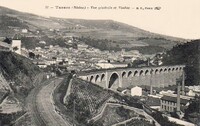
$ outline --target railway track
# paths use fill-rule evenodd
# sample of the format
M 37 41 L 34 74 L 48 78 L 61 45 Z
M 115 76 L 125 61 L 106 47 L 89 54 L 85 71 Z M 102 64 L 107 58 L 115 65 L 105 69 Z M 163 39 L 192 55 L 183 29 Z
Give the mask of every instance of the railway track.
M 33 89 L 28 97 L 28 102 L 27 100 L 28 108 L 32 118 L 32 124 L 35 124 L 35 126 L 70 126 L 70 123 L 69 123 L 60 116 L 55 110 L 52 94 L 54 90 L 59 84 L 63 79 L 64 78 L 52 78 L 54 79 L 47 80 L 40 85 Z
M 39 86 L 38 86 L 34 89 L 32 90 L 28 97 L 28 102 L 27 100 L 28 108 L 28 109 L 32 117 L 32 123 L 33 123 L 37 126 L 46 126 L 45 120 L 42 118 L 41 117 L 40 112 L 38 110 L 37 103 L 36 101 L 37 95 L 42 87 L 42 86 L 46 85 L 51 81 L 49 80 L 48 80 L 44 82 Z

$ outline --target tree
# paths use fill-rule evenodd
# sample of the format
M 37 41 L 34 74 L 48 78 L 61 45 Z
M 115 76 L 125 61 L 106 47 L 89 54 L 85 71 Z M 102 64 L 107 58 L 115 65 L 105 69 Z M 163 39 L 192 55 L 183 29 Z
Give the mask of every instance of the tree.
M 6 37 L 3 41 L 4 42 L 8 43 L 6 44 L 11 44 L 12 43 L 12 39 L 11 41 L 10 39 Z
M 52 57 L 53 60 L 57 60 L 57 58 L 56 57 Z
M 14 52 L 18 50 L 19 49 L 16 45 L 14 48 L 13 46 L 13 50 Z
M 185 115 L 186 117 L 190 114 L 195 112 L 200 113 L 200 96 L 197 96 L 196 94 L 195 99 L 193 99 L 188 107 L 185 112 Z
M 33 52 L 29 52 L 29 57 L 33 59 L 35 58 L 35 54 Z
M 34 58 L 38 59 L 42 56 L 38 54 L 34 56 L 36 57 Z

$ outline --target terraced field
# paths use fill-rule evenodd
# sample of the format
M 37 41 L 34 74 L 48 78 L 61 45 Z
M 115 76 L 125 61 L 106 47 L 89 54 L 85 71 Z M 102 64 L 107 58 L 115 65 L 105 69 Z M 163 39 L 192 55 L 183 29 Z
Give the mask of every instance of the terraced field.
M 93 120 L 93 117 L 95 117 L 105 111 L 105 107 L 107 104 L 108 103 L 113 104 L 111 103 L 122 105 L 128 105 L 141 109 L 141 104 L 137 102 L 137 99 L 131 98 L 127 96 L 123 96 L 116 92 L 114 92 L 108 89 L 105 89 L 97 85 L 95 85 L 89 82 L 87 82 L 77 78 L 73 78 L 71 87 L 70 94 L 71 95 L 67 96 L 65 104 L 67 109 L 67 115 L 74 115 L 75 120 L 82 126 L 91 124 L 91 120 L 92 122 L 96 119 Z M 125 120 L 123 116 L 121 120 Z M 73 116 L 69 117 L 70 118 Z M 118 122 L 113 122 L 116 123 Z
M 71 88 L 72 88 L 71 92 L 71 96 L 69 97 L 74 98 L 75 96 L 75 101 L 77 106 L 79 106 L 76 108 L 80 108 L 85 111 L 89 110 L 90 116 L 88 117 L 90 117 L 98 112 L 98 110 L 112 95 L 112 94 L 108 92 L 110 91 L 104 90 L 102 88 L 95 85 L 91 85 L 90 83 L 83 81 L 77 80 L 73 80 L 73 84 Z M 69 99 L 70 101 L 70 98 Z

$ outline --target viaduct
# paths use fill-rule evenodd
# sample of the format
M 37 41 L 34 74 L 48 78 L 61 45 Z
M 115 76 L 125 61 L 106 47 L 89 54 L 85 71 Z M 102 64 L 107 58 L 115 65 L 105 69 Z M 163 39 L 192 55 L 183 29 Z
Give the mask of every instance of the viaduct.
M 176 79 L 182 78 L 182 89 L 184 89 L 184 69 L 185 65 L 176 65 L 174 66 L 166 66 L 150 67 L 130 68 L 122 68 L 106 69 L 102 69 L 94 71 L 86 71 L 78 74 L 78 77 L 86 81 L 91 82 L 105 88 L 110 88 L 115 90 L 119 87 L 125 88 L 131 86 L 138 86 L 145 85 L 155 87 L 166 87 L 170 85 L 176 85 Z

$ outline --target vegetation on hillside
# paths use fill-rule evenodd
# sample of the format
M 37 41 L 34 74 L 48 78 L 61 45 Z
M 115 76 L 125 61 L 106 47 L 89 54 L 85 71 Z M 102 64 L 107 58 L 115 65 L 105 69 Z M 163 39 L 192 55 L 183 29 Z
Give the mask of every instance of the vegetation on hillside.
M 28 49 L 35 49 L 35 47 L 40 47 L 44 48 L 45 46 L 54 45 L 52 46 L 59 45 L 61 47 L 66 47 L 66 43 L 65 45 L 66 40 L 61 37 L 49 38 L 48 36 L 44 36 L 40 38 L 36 37 L 21 37 L 22 45 L 23 46 Z M 41 41 L 45 41 L 46 43 L 47 44 L 42 44 L 38 43 Z
M 198 125 L 199 123 L 200 125 L 200 96 L 195 96 L 195 99 L 191 100 L 191 102 L 187 109 L 185 111 L 185 116 L 184 114 L 185 118 L 185 119 Z
M 122 122 L 131 118 L 133 118 L 133 120 L 128 121 L 122 125 L 116 125 L 119 126 L 123 126 L 128 123 L 130 125 L 132 121 L 132 125 L 136 125 L 137 123 L 137 121 L 141 120 L 145 123 L 142 123 L 147 125 L 145 126 L 154 126 L 150 124 L 150 122 L 144 120 L 146 119 L 145 116 L 141 115 L 140 115 L 133 110 L 127 109 L 121 106 L 108 105 L 105 109 L 101 118 L 98 120 L 94 122 L 90 123 L 90 125 L 88 126 L 103 126 L 107 125 L 110 126 L 116 124 L 120 122 Z
M 154 114 L 153 112 L 151 116 L 162 126 L 183 126 L 178 124 L 177 124 L 174 122 L 170 122 L 167 117 L 163 116 L 161 112 L 154 112 Z
M 28 28 L 28 26 L 17 18 L 16 17 L 12 17 L 5 15 L 0 15 L 0 29 L 1 27 L 0 32 L 0 36 L 7 36 L 11 37 L 13 36 L 15 32 L 14 29 L 17 28 L 23 29 L 24 28 Z
M 200 73 L 200 40 L 193 40 L 193 41 L 183 44 L 178 45 L 176 46 L 165 54 L 163 58 L 163 65 L 170 65 L 185 64 L 186 66 L 185 70 L 186 76 L 186 80 L 185 78 L 186 85 L 199 85 L 200 83 L 200 77 L 199 79 Z
M 0 69 L 2 73 L 6 79 L 7 80 L 11 82 L 10 85 L 14 92 L 25 96 L 28 94 L 29 90 L 33 88 L 33 82 L 35 78 L 35 77 L 40 71 L 39 67 L 35 66 L 30 60 L 24 57 L 14 53 L 10 52 L 5 52 L 1 51 L 0 54 Z
M 2 30 L 7 30 L 8 26 L 13 27 L 27 28 L 29 27 L 24 24 L 26 23 L 24 23 L 18 19 L 17 18 L 4 15 L 0 15 L 0 26 Z
M 25 104 L 25 99 L 28 94 L 32 88 L 33 88 L 36 81 L 35 79 L 38 77 L 40 78 L 38 75 L 42 71 L 28 59 L 24 57 L 12 52 L 8 52 L 0 51 L 0 71 L 1 73 L 8 83 L 11 89 L 12 90 L 8 90 L 8 92 L 6 96 L 8 101 L 10 101 L 10 99 L 14 99 L 12 103 L 10 104 L 17 104 L 21 107 L 23 108 Z M 20 117 L 21 116 L 27 112 L 24 110 L 7 114 L 0 114 L 0 125 L 12 125 L 13 121 Z M 37 80 L 37 83 L 39 83 L 39 80 Z M 41 79 L 42 79 L 43 76 L 41 76 Z
M 23 115 L 25 112 L 23 111 L 19 112 L 17 112 L 9 114 L 3 113 L 0 114 L 0 125 L 3 126 L 11 126 L 14 119 L 16 119 Z
M 125 47 L 124 46 L 123 47 L 124 43 L 122 45 L 118 42 L 113 40 L 103 39 L 97 39 L 89 37 L 85 37 L 81 36 L 83 37 L 77 38 L 80 42 L 84 42 L 86 44 L 99 49 L 103 51 L 106 50 L 112 51 L 111 50 L 117 51 L 121 51 L 122 49 L 126 49 L 127 51 L 132 50 L 139 50 L 141 53 L 146 54 L 152 54 L 165 51 L 166 49 L 163 47 L 157 45 L 159 44 L 155 45 L 151 44 L 147 46 L 132 46 L 130 42 L 129 45 L 128 43 L 126 40 L 125 43 L 129 46 Z
M 87 124 L 87 120 L 91 118 L 98 113 L 101 107 L 106 103 L 108 99 L 112 97 L 114 100 L 113 102 L 126 104 L 127 105 L 141 109 L 142 107 L 141 103 L 139 103 L 137 98 L 127 96 L 123 96 L 119 94 L 107 89 L 103 89 L 103 88 L 97 85 L 95 85 L 89 82 L 84 81 L 77 79 L 74 78 L 72 83 L 71 92 L 67 99 L 67 103 L 66 106 L 68 110 L 68 115 L 72 115 L 73 113 L 74 103 L 75 101 L 75 112 L 76 116 L 75 117 L 77 122 L 78 122 L 81 124 Z

